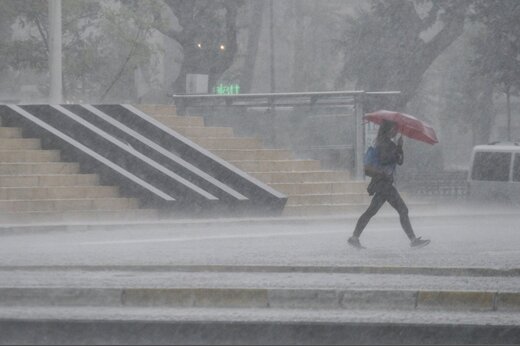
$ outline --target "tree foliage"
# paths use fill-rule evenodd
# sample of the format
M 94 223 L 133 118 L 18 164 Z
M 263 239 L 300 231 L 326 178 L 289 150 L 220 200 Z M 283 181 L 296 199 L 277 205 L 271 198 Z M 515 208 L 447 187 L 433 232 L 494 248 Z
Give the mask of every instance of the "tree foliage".
M 495 115 L 493 111 L 493 82 L 485 76 L 476 72 L 471 60 L 473 49 L 471 42 L 480 35 L 480 29 L 475 25 L 468 25 L 463 36 L 457 41 L 457 45 L 443 56 L 439 66 L 439 70 L 435 71 L 442 80 L 438 91 L 439 95 L 438 101 L 440 108 L 439 117 L 441 122 L 456 133 L 463 134 L 470 133 L 472 145 L 487 143 L 490 137 Z
M 162 25 L 162 23 L 158 23 L 154 14 L 162 8 L 160 4 L 154 2 L 132 1 L 126 0 L 126 6 L 120 6 L 105 8 L 101 31 L 106 35 L 108 39 L 103 41 L 106 45 L 104 51 L 109 53 L 103 56 L 107 63 L 112 65 L 112 80 L 105 87 L 101 96 L 102 101 L 117 83 L 121 87 L 134 83 L 134 71 L 141 65 L 149 65 L 153 64 L 151 57 L 154 52 L 161 50 L 160 46 L 154 43 L 150 39 L 156 27 Z
M 517 92 L 520 86 L 520 2 L 513 0 L 478 0 L 475 5 L 472 19 L 482 24 L 481 35 L 475 38 L 473 42 L 476 54 L 472 61 L 476 74 L 483 76 L 491 81 L 502 92 L 506 95 L 507 119 L 507 140 L 511 140 L 511 111 L 510 98 L 513 93 Z
M 128 99 L 133 96 L 133 88 L 127 88 L 132 85 L 135 67 L 141 63 L 149 61 L 151 55 L 157 48 L 147 40 L 153 30 L 152 23 L 156 26 L 156 20 L 153 15 L 155 2 L 137 2 L 130 6 L 121 6 L 115 1 L 104 1 L 75 0 L 62 2 L 62 29 L 63 73 L 64 98 L 68 101 L 102 101 L 109 93 L 112 98 Z M 47 1 L 35 0 L 3 0 L 0 4 L 0 14 L 9 21 L 4 25 L 9 28 L 16 27 L 16 31 L 23 33 L 18 35 L 6 34 L 2 37 L 1 51 L 3 67 L 17 71 L 29 69 L 42 73 L 48 73 L 48 16 Z M 44 82 L 40 87 L 43 95 L 47 94 L 48 83 Z M 117 84 L 122 88 L 113 88 Z
M 324 52 L 334 50 L 341 32 L 342 24 L 342 18 L 340 14 L 343 4 L 337 1 L 316 1 L 302 0 L 295 2 L 292 12 L 287 15 L 287 21 L 295 19 L 295 38 L 289 38 L 294 40 L 294 70 L 293 87 L 294 91 L 312 91 L 329 90 L 334 87 L 334 77 L 338 60 L 333 54 L 324 54 Z M 290 40 L 284 44 L 289 45 Z
M 347 28 L 344 35 L 345 63 L 339 77 L 341 82 L 349 78 L 356 80 L 356 88 L 372 91 L 381 90 L 399 90 L 403 95 L 394 107 L 403 108 L 414 95 L 420 84 L 424 73 L 438 56 L 462 34 L 466 15 L 471 2 L 464 0 L 460 1 L 438 0 L 418 0 L 414 1 L 402 0 L 385 1 L 376 0 L 371 2 L 370 10 L 361 10 L 358 15 L 347 18 Z
M 504 92 L 514 87 L 520 86 L 520 2 L 513 0 L 481 0 L 476 2 L 474 13 L 472 19 L 483 24 L 482 34 L 474 40 L 476 55 L 473 61 L 478 73 L 492 79 Z
M 1 3 L 2 23 L 3 29 L 8 31 L 3 36 L 0 50 L 4 69 L 9 67 L 15 70 L 30 68 L 41 70 L 47 67 L 48 53 L 48 37 L 47 26 L 48 18 L 47 3 L 42 1 L 34 0 L 21 1 L 11 0 L 6 0 Z M 25 35 L 12 40 L 11 37 L 13 31 L 11 26 L 16 25 L 21 29 L 25 29 Z

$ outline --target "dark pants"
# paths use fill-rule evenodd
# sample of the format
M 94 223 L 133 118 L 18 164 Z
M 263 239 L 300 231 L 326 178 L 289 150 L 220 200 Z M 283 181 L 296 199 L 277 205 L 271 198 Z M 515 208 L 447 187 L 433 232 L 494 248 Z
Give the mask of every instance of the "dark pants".
M 358 221 L 354 232 L 354 236 L 359 237 L 370 220 L 379 210 L 385 202 L 389 202 L 392 207 L 399 213 L 400 221 L 403 229 L 410 240 L 414 240 L 415 236 L 408 215 L 408 209 L 404 201 L 395 187 L 392 185 L 385 188 L 384 192 L 376 192 L 368 208 L 361 216 Z

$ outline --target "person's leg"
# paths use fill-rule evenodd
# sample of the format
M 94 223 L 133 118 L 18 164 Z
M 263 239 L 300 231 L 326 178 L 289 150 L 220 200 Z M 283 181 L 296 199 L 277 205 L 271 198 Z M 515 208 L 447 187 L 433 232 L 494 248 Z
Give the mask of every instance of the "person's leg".
M 399 213 L 400 221 L 403 229 L 408 237 L 412 242 L 416 237 L 410 222 L 408 214 L 408 208 L 396 188 L 392 186 L 387 193 L 386 199 L 395 210 Z
M 376 193 L 372 199 L 371 203 L 367 209 L 360 217 L 357 223 L 354 231 L 353 236 L 359 238 L 362 232 L 370 220 L 379 210 L 386 201 L 385 197 L 380 193 Z

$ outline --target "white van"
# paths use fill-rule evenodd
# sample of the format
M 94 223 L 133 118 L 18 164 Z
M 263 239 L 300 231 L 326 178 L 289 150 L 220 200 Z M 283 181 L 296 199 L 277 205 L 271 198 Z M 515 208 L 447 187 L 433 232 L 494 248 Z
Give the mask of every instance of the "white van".
M 470 198 L 490 201 L 495 200 L 512 202 L 516 204 L 520 204 L 520 143 L 495 143 L 497 144 L 479 145 L 473 148 L 468 176 L 468 191 Z

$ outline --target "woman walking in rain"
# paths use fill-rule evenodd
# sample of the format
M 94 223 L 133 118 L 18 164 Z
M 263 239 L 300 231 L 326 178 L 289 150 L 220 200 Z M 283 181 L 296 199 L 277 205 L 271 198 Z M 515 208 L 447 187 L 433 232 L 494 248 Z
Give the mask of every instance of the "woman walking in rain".
M 396 165 L 402 165 L 404 156 L 402 147 L 403 143 L 402 135 L 398 140 L 396 145 L 392 139 L 397 135 L 397 123 L 385 119 L 380 125 L 375 142 L 375 155 L 379 165 L 365 165 L 365 174 L 372 177 L 367 189 L 370 196 L 374 196 L 367 210 L 362 214 L 357 223 L 352 236 L 348 240 L 348 244 L 356 248 L 360 249 L 364 248 L 359 241 L 359 237 L 372 217 L 378 212 L 386 201 L 399 213 L 400 222 L 403 229 L 410 240 L 410 246 L 413 248 L 419 248 L 428 245 L 430 241 L 420 237 L 416 237 L 411 225 L 408 214 L 408 208 L 394 185 L 394 173 Z

